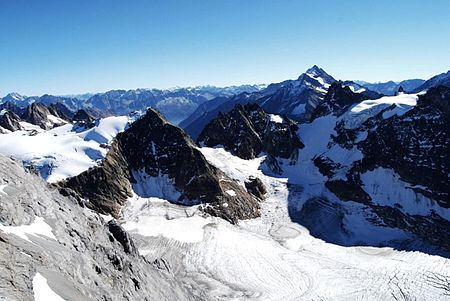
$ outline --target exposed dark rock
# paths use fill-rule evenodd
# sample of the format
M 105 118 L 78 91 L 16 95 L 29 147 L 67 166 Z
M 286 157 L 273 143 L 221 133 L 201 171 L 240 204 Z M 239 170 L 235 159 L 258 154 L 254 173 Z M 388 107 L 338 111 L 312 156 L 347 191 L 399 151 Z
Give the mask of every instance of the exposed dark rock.
M 335 170 L 341 168 L 340 164 L 335 163 L 328 158 L 323 156 L 319 156 L 315 158 L 314 159 L 314 163 L 319 169 L 320 173 L 328 177 L 328 178 L 332 178 L 335 174 Z
M 266 112 L 285 115 L 294 120 L 299 121 L 310 121 L 312 112 L 324 101 L 324 96 L 326 95 L 328 86 L 337 81 L 322 69 L 315 65 L 300 75 L 297 80 L 287 81 L 277 84 L 273 84 L 268 86 L 265 92 L 267 96 L 263 98 L 258 102 Z M 267 92 L 273 90 L 272 94 Z
M 394 228 L 398 228 L 412 233 L 424 240 L 434 245 L 436 245 L 448 251 L 450 250 L 450 222 L 435 214 L 429 216 L 411 215 L 405 214 L 398 208 L 383 206 L 371 205 L 372 209 L 381 217 L 384 224 L 386 226 Z
M 315 108 L 322 103 L 329 87 L 336 80 L 320 68 L 314 66 L 294 80 L 288 80 L 278 83 L 271 84 L 261 91 L 250 93 L 241 93 L 229 98 L 227 101 L 219 100 L 219 104 L 213 101 L 211 108 L 204 107 L 202 111 L 197 111 L 181 124 L 193 139 L 197 140 L 200 134 L 207 124 L 219 116 L 220 112 L 225 113 L 229 112 L 238 104 L 244 105 L 250 103 L 255 103 L 261 106 L 264 111 L 270 113 L 286 116 L 296 121 L 302 122 L 311 120 L 311 115 Z
M 95 118 L 89 113 L 85 110 L 83 109 L 79 109 L 75 114 L 72 119 L 72 121 L 82 126 L 88 127 L 89 128 L 94 126 L 95 125 L 94 120 L 95 122 Z
M 360 178 L 361 174 L 375 169 L 379 167 L 389 169 L 398 175 L 400 180 L 409 184 L 412 190 L 434 201 L 443 208 L 450 208 L 450 183 L 447 178 L 450 173 L 450 137 L 448 133 L 450 116 L 449 112 L 450 88 L 440 86 L 429 89 L 425 95 L 419 96 L 417 105 L 402 115 L 383 115 L 396 107 L 388 107 L 364 122 L 359 128 L 347 129 L 342 121 L 334 127 L 337 134 L 332 137 L 332 143 L 337 143 L 342 147 L 350 150 L 355 147 L 362 153 L 361 160 L 355 161 L 349 166 L 342 166 L 327 158 L 325 154 L 316 158 L 314 162 L 321 173 L 330 179 L 324 185 L 342 201 L 353 201 L 365 204 L 376 218 L 372 222 L 378 225 L 401 229 L 416 236 L 422 240 L 445 249 L 449 251 L 449 222 L 434 212 L 423 216 L 408 214 L 403 209 L 402 202 L 414 202 L 414 199 L 399 199 L 399 203 L 395 203 L 390 206 L 380 206 L 367 194 Z M 338 170 L 341 174 L 345 171 L 345 179 L 333 179 Z M 367 136 L 359 142 L 357 138 L 361 132 L 366 132 Z M 330 109 L 326 114 L 333 113 Z
M 283 169 L 281 168 L 280 163 L 275 157 L 271 155 L 267 155 L 263 162 L 266 167 L 273 173 L 279 175 L 280 175 L 283 173 Z
M 170 201 L 186 205 L 204 204 L 203 210 L 215 216 L 221 217 L 234 224 L 240 219 L 253 218 L 259 216 L 259 205 L 257 199 L 247 192 L 236 182 L 228 177 L 217 168 L 209 164 L 193 142 L 182 130 L 168 122 L 155 110 L 149 109 L 143 117 L 135 122 L 126 130 L 118 135 L 103 163 L 98 167 L 93 168 L 60 184 L 73 189 L 85 198 L 89 199 L 89 206 L 104 213 L 110 213 L 117 216 L 121 206 L 131 194 L 133 186 L 147 189 L 134 189 L 144 197 L 157 196 L 166 198 Z M 152 178 L 166 177 L 173 185 L 177 192 L 172 195 L 159 195 L 149 187 L 145 187 L 147 181 Z M 234 191 L 231 195 L 228 191 Z
M 9 226 L 31 225 L 39 218 L 48 225 L 55 239 L 39 235 L 29 235 L 25 239 L 11 233 L 0 231 L 0 300 L 33 300 L 33 278 L 39 273 L 46 279 L 49 287 L 63 300 L 197 300 L 191 290 L 184 288 L 178 278 L 159 270 L 144 258 L 133 253 L 125 251 L 98 215 L 79 207 L 70 197 L 65 197 L 49 188 L 44 181 L 37 176 L 26 173 L 19 162 L 0 156 L 0 180 L 8 185 L 8 194 L 0 194 L 0 221 L 2 225 Z M 130 245 L 122 232 L 112 228 L 116 238 Z
M 450 71 L 448 71 L 448 72 L 437 75 L 424 82 L 423 84 L 413 90 L 413 92 L 419 92 L 427 90 L 434 87 L 441 86 L 445 86 L 449 88 L 450 88 Z
M 245 182 L 245 186 L 248 192 L 249 192 L 260 199 L 264 199 L 264 197 L 267 192 L 267 191 L 264 185 L 260 179 L 255 177 L 251 177 L 246 181 Z
M 238 104 L 233 110 L 226 114 L 221 114 L 215 119 L 208 124 L 199 136 L 198 143 L 210 147 L 221 145 L 233 154 L 244 159 L 252 159 L 258 156 L 262 151 L 275 157 L 288 158 L 296 159 L 298 155 L 298 150 L 304 146 L 297 135 L 298 128 L 295 122 L 285 117 L 278 117 L 283 120 L 273 121 L 270 115 L 265 112 L 256 104 L 252 104 L 242 105 Z
M 368 204 L 371 200 L 370 196 L 363 190 L 359 184 L 352 181 L 336 180 L 326 181 L 325 186 L 343 201 L 354 201 L 363 203 Z
M 55 123 L 49 120 L 48 116 L 51 115 L 65 120 L 68 118 L 60 110 L 53 106 L 48 107 L 41 103 L 34 103 L 27 107 L 25 112 L 22 117 L 22 119 L 30 123 L 38 126 L 44 129 L 49 129 L 55 126 L 61 125 L 59 123 L 55 124 Z
M 72 119 L 72 121 L 77 122 L 81 122 L 90 123 L 94 121 L 95 120 L 94 117 L 87 112 L 83 109 L 81 109 L 77 111 Z
M 115 220 L 110 220 L 107 224 L 109 230 L 112 234 L 115 239 L 123 246 L 125 253 L 132 254 L 138 254 L 137 250 L 131 237 Z
M 57 102 L 49 105 L 48 106 L 50 112 L 54 115 L 64 120 L 69 121 L 73 118 L 74 114 L 70 109 L 63 104 L 59 102 Z
M 20 116 L 24 113 L 25 109 L 20 107 L 16 105 L 12 102 L 6 101 L 8 102 L 1 103 L 0 106 L 0 111 L 3 110 L 9 111 L 14 113 L 18 116 Z
M 10 131 L 15 131 L 23 129 L 19 122 L 21 121 L 19 117 L 14 113 L 10 111 L 7 111 L 2 114 L 4 115 L 0 115 L 0 127 L 1 127 Z
M 343 86 L 342 82 L 335 82 L 331 84 L 325 97 L 323 102 L 313 111 L 312 116 L 312 120 L 319 117 L 331 114 L 336 116 L 340 116 L 344 113 L 353 105 L 367 99 L 373 99 L 380 98 L 382 95 L 372 91 L 365 91 L 361 93 L 356 93 L 351 90 L 349 86 Z
M 91 168 L 78 176 L 70 178 L 59 184 L 62 187 L 70 188 L 79 193 L 81 197 L 90 200 L 85 204 L 92 209 L 96 210 L 101 213 L 106 214 L 110 213 L 117 218 L 121 207 L 124 203 L 126 199 L 132 195 L 132 191 L 130 181 L 131 178 L 129 172 L 128 165 L 119 148 L 117 141 L 113 142 L 110 150 L 107 154 L 105 159 L 99 167 Z
M 450 96 L 450 88 L 441 86 L 429 90 L 427 94 L 420 97 L 417 106 L 401 116 L 394 116 L 387 119 L 377 116 L 367 121 L 364 126 L 368 129 L 368 135 L 366 139 L 358 144 L 358 148 L 363 152 L 364 158 L 357 171 L 369 170 L 377 166 L 394 169 L 403 180 L 412 184 L 426 187 L 432 197 L 443 207 L 450 208 L 450 183 L 448 179 L 450 172 L 450 136 L 448 130 L 450 126 L 449 104 Z

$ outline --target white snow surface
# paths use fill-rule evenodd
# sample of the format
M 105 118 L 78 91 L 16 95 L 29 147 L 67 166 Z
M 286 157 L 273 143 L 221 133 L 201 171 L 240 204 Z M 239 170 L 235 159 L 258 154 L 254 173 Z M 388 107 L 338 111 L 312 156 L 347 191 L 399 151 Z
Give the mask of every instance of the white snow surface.
M 47 279 L 39 273 L 35 273 L 37 274 L 33 277 L 33 282 L 32 280 L 33 285 L 34 299 L 36 301 L 64 301 L 64 299 L 54 292 L 49 286 L 47 282 Z
M 426 216 L 431 214 L 431 211 L 434 211 L 444 218 L 450 221 L 450 209 L 444 208 L 440 206 L 434 201 L 426 197 L 420 193 L 413 190 L 411 185 L 402 181 L 399 176 L 394 171 L 380 167 L 379 167 L 374 170 L 361 174 L 361 179 L 363 183 L 362 187 L 371 197 L 373 201 L 380 205 L 393 207 L 397 206 L 401 206 L 403 212 L 413 215 L 422 215 Z
M 411 109 L 417 104 L 418 94 L 401 94 L 394 96 L 387 96 L 373 100 L 366 100 L 353 106 L 348 112 L 344 114 L 343 118 L 346 128 L 353 129 L 358 127 L 366 120 L 393 105 L 395 107 L 383 113 L 383 118 L 387 119 L 395 115 L 401 116 Z
M 188 243 L 198 242 L 202 240 L 204 232 L 203 227 L 210 221 L 194 213 L 197 211 L 198 206 L 186 207 L 184 211 L 180 206 L 169 203 L 167 200 L 154 197 L 147 198 L 143 198 L 135 194 L 134 196 L 129 199 L 127 204 L 122 211 L 122 215 L 125 222 L 122 226 L 126 230 L 132 234 L 137 234 L 147 237 L 165 237 L 176 241 Z M 145 254 L 145 251 L 140 252 Z
M 226 190 L 226 193 L 231 196 L 236 196 L 236 192 L 233 190 Z
M 279 115 L 272 114 L 268 115 L 270 116 L 270 121 L 272 122 L 279 123 L 283 123 L 283 118 Z
M 5 226 L 0 223 L 0 230 L 7 234 L 12 234 L 17 236 L 31 243 L 30 236 L 43 236 L 50 239 L 57 240 L 53 233 L 50 225 L 48 225 L 42 217 L 36 217 L 33 223 L 29 225 L 11 226 Z
M 3 195 L 9 195 L 5 192 L 5 188 L 9 185 L 5 184 L 0 184 L 0 198 L 2 194 Z
M 138 195 L 142 197 L 155 197 L 173 201 L 176 201 L 182 194 L 178 191 L 177 191 L 173 182 L 167 175 L 161 175 L 157 177 L 152 177 L 147 174 L 142 170 L 137 171 L 133 170 L 132 172 L 133 178 L 137 181 L 133 185 L 133 189 L 136 193 Z
M 47 131 L 42 130 L 38 127 L 25 123 L 21 123 L 26 129 L 22 131 L 18 131 L 0 135 L 0 153 L 23 161 L 25 165 L 31 165 L 37 167 L 45 180 L 52 183 L 73 176 L 77 175 L 91 167 L 97 165 L 97 161 L 103 159 L 108 151 L 100 144 L 108 144 L 120 132 L 124 130 L 128 122 L 128 117 L 124 116 L 118 117 L 110 117 L 102 119 L 92 129 L 77 129 L 73 124 L 66 124 Z M 38 131 L 36 135 L 30 134 L 32 130 Z
M 232 225 L 223 220 L 206 215 L 198 210 L 199 206 L 189 207 L 179 206 L 157 198 L 144 199 L 136 196 L 130 199 L 124 207 L 122 214 L 125 229 L 129 230 L 136 239 L 140 253 L 151 261 L 164 256 L 182 266 L 175 269 L 176 276 L 193 289 L 200 287 L 205 289 L 207 299 L 216 300 L 393 300 L 397 299 L 444 300 L 448 291 L 444 288 L 450 276 L 450 261 L 445 258 L 422 253 L 397 251 L 390 248 L 362 247 L 346 247 L 327 243 L 310 235 L 306 228 L 291 221 L 288 210 L 289 191 L 287 187 L 288 177 L 291 184 L 301 184 L 304 190 L 298 201 L 301 202 L 310 195 L 321 193 L 333 198 L 320 182 L 323 178 L 311 161 L 313 151 L 306 149 L 305 155 L 296 166 L 284 166 L 285 174 L 279 178 L 266 175 L 259 168 L 264 157 L 248 160 L 244 160 L 232 155 L 221 148 L 200 148 L 209 162 L 221 169 L 230 177 L 242 184 L 250 175 L 260 178 L 268 189 L 267 199 L 261 203 L 261 217 L 241 222 L 238 226 Z M 325 117 L 313 125 L 302 125 L 304 132 L 303 141 L 315 142 L 316 146 L 326 148 L 326 133 L 332 120 Z M 357 214 L 351 221 L 358 228 L 362 228 Z M 379 230 L 396 237 L 400 234 L 394 231 Z M 373 231 L 366 228 L 358 231 Z M 318 135 L 319 128 L 324 135 Z

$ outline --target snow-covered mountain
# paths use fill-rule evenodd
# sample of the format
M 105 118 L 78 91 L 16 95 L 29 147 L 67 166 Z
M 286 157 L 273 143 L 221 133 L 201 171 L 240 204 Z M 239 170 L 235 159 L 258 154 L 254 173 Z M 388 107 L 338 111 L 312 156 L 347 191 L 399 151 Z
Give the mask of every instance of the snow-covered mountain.
M 257 105 L 247 106 L 246 114 L 238 114 L 243 109 L 239 105 L 226 115 L 222 114 L 208 124 L 199 136 L 200 144 L 212 147 L 222 147 L 245 160 L 255 157 L 246 155 L 263 152 L 267 156 L 261 167 L 269 169 L 269 175 L 279 175 L 289 180 L 292 197 L 289 206 L 291 218 L 303 225 L 307 225 L 312 234 L 327 241 L 343 245 L 365 244 L 390 246 L 401 249 L 418 250 L 440 249 L 444 252 L 450 252 L 450 212 L 448 178 L 450 163 L 448 156 L 450 138 L 445 129 L 449 127 L 448 120 L 450 89 L 443 87 L 429 90 L 426 95 L 404 94 L 371 100 L 336 82 L 329 89 L 324 101 L 314 110 L 312 122 L 299 125 L 298 134 L 305 147 L 297 152 L 299 160 L 292 160 L 292 155 L 283 156 L 261 146 L 262 141 L 267 141 L 266 134 L 248 125 L 256 123 L 253 119 L 259 116 L 259 122 L 265 129 L 272 127 Z M 367 232 L 360 232 L 355 223 L 355 218 L 367 228 L 372 228 L 376 236 L 367 236 Z M 278 150 L 292 145 L 284 129 L 284 140 L 278 139 Z M 333 226 L 323 228 L 328 220 Z M 317 218 L 323 222 L 316 223 Z
M 336 80 L 319 67 L 315 65 L 294 80 L 287 80 L 280 83 L 271 84 L 261 91 L 252 93 L 244 93 L 225 99 L 215 99 L 205 103 L 201 106 L 190 116 L 179 124 L 184 129 L 195 139 L 196 139 L 204 127 L 221 112 L 227 112 L 233 109 L 236 104 L 256 103 L 262 107 L 266 112 L 285 115 L 292 119 L 303 122 L 310 120 L 313 112 L 316 107 L 323 102 L 324 98 L 327 93 L 328 89 Z M 380 96 L 378 94 L 366 89 L 357 89 L 368 98 L 375 98 Z M 348 82 L 351 87 L 356 86 L 356 83 Z
M 156 89 L 116 90 L 112 90 L 104 93 L 76 95 L 72 96 L 55 96 L 46 94 L 39 97 L 35 96 L 31 97 L 23 96 L 16 93 L 9 94 L 0 100 L 0 106 L 15 106 L 22 109 L 34 103 L 41 103 L 47 105 L 61 103 L 71 111 L 75 112 L 80 109 L 86 109 L 93 115 L 97 117 L 117 116 L 126 115 L 134 111 L 141 111 L 145 112 L 148 107 L 152 107 L 158 110 L 167 118 L 172 122 L 177 123 L 186 118 L 202 103 L 217 97 L 226 97 L 245 92 L 255 92 L 265 88 L 265 85 L 243 85 L 241 86 L 230 86 L 226 87 L 204 86 L 188 88 Z
M 448 72 L 437 75 L 431 78 L 415 89 L 412 91 L 419 92 L 424 91 L 436 86 L 440 85 L 448 87 L 450 87 L 450 71 L 448 71 Z
M 354 82 L 337 81 L 315 66 L 297 79 L 271 85 L 260 91 L 211 100 L 211 107 L 201 105 L 202 119 L 191 118 L 198 128 L 195 142 L 182 130 L 152 108 L 141 114 L 95 119 L 85 111 L 80 111 L 65 124 L 51 128 L 33 125 L 5 110 L 0 114 L 8 126 L 20 125 L 19 129 L 7 130 L 0 137 L 0 252 L 6 270 L 0 277 L 0 296 L 14 300 L 29 299 L 43 292 L 69 300 L 99 299 L 114 300 L 126 299 L 259 300 L 446 300 L 450 293 L 450 268 L 449 137 L 450 88 L 443 86 L 432 87 L 425 92 L 410 94 L 400 91 L 393 96 L 383 96 Z M 20 161 L 31 171 L 37 170 L 50 185 L 46 186 L 19 166 Z M 12 156 L 17 162 L 1 156 Z M 303 106 L 301 115 L 295 110 Z

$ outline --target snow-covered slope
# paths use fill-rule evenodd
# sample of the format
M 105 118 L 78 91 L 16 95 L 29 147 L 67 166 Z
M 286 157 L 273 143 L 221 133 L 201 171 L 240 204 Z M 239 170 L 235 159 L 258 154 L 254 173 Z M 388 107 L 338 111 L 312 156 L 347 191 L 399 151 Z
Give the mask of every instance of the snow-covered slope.
M 263 154 L 247 160 L 234 156 L 219 145 L 214 148 L 198 147 L 182 132 L 150 110 L 147 116 L 119 136 L 121 151 L 115 159 L 125 159 L 132 173 L 128 180 L 132 196 L 119 205 L 119 221 L 132 237 L 135 244 L 125 243 L 123 248 L 136 245 L 139 253 L 159 268 L 169 272 L 176 285 L 176 291 L 183 297 L 186 288 L 192 298 L 207 300 L 447 300 L 450 294 L 450 249 L 449 245 L 450 211 L 446 195 L 448 172 L 448 103 L 450 91 L 437 89 L 426 95 L 404 94 L 372 100 L 361 98 L 362 92 L 355 96 L 351 88 L 337 87 L 333 82 L 333 97 L 326 97 L 314 108 L 322 113 L 313 115 L 311 122 L 299 124 L 297 133 L 303 144 L 296 161 L 276 157 L 280 170 L 275 173 Z M 75 132 L 65 126 L 37 134 L 56 144 L 70 145 L 70 138 L 77 142 L 70 147 L 82 142 L 106 143 L 125 127 L 127 120 L 106 119 L 92 129 Z M 218 198 L 212 211 L 204 210 L 213 207 L 205 201 L 179 204 L 180 192 L 187 187 L 197 193 L 208 186 L 192 187 L 189 172 L 199 168 L 202 170 L 214 170 L 220 182 L 233 182 L 233 186 L 217 186 Z M 46 216 L 40 215 L 21 224 L 3 223 L 0 232 L 12 237 L 33 239 L 39 237 L 49 242 L 62 237 Z M 249 191 L 246 181 L 256 176 L 268 191 L 258 201 L 258 215 L 245 215 L 232 223 L 219 213 L 249 205 L 249 197 L 243 202 L 233 202 Z M 106 173 L 86 173 L 85 183 L 96 185 Z M 0 198 L 11 195 L 10 182 L 0 182 Z M 269 115 L 263 119 L 275 123 L 285 120 L 283 116 Z M 304 75 L 320 83 L 321 79 L 312 73 Z M 64 163 L 64 155 L 54 159 L 57 164 Z M 35 279 L 49 293 L 42 278 Z M 58 287 L 48 278 L 50 290 Z M 209 178 L 208 173 L 200 173 L 200 179 Z M 247 139 L 246 135 L 236 135 L 236 139 Z M 176 176 L 183 185 L 176 186 Z M 42 159 L 45 152 L 35 154 Z M 0 137 L 14 137 L 12 133 Z M 192 154 L 201 159 L 194 161 Z M 162 289 L 170 292 L 163 283 Z M 71 156 L 76 155 L 65 149 Z M 153 128 L 155 132 L 145 132 Z
M 90 167 L 95 166 L 99 160 L 103 159 L 107 152 L 107 146 L 116 135 L 118 133 L 124 130 L 129 121 L 129 117 L 124 116 L 101 118 L 93 128 L 87 128 L 79 127 L 75 124 L 67 124 L 47 131 L 43 130 L 38 127 L 23 122 L 22 125 L 25 130 L 13 132 L 6 134 L 0 135 L 0 154 L 13 157 L 23 161 L 26 166 L 37 168 L 43 178 L 49 182 L 55 182 L 73 176 L 77 175 Z
M 220 219 L 204 216 L 195 207 L 185 208 L 156 199 L 131 198 L 125 206 L 123 213 L 123 224 L 136 240 L 140 252 L 150 261 L 160 257 L 176 262 L 182 267 L 175 273 L 176 277 L 188 285 L 195 291 L 201 291 L 208 299 L 227 300 L 389 300 L 397 298 L 425 300 L 431 298 L 443 300 L 449 292 L 445 281 L 450 277 L 450 260 L 417 252 L 406 252 L 396 251 L 391 248 L 361 247 L 343 247 L 325 242 L 312 236 L 306 228 L 292 221 L 288 210 L 290 199 L 289 178 L 267 176 L 259 168 L 263 158 L 244 160 L 234 156 L 220 148 L 201 148 L 202 152 L 210 162 L 223 170 L 232 178 L 242 182 L 250 176 L 258 176 L 268 188 L 267 200 L 262 203 L 262 217 L 242 222 L 237 228 Z M 299 184 L 305 185 L 305 190 L 314 190 L 313 186 L 321 176 L 314 168 L 307 169 L 296 177 Z M 312 173 L 308 180 L 302 177 Z

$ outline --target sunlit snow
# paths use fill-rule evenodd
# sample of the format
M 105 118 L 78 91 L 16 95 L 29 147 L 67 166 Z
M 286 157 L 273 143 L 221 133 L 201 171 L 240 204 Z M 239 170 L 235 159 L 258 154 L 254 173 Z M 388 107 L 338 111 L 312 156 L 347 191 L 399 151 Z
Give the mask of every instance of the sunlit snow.
M 56 238 L 53 233 L 50 225 L 48 225 L 42 217 L 36 217 L 33 223 L 29 225 L 11 226 L 5 226 L 0 223 L 0 230 L 7 234 L 12 234 L 30 242 L 29 236 L 44 236 L 51 239 L 56 240 Z
M 41 273 L 36 273 L 36 274 L 33 278 L 33 284 L 34 300 L 37 301 L 64 301 L 64 299 L 54 292 L 49 286 L 47 282 L 47 279 L 40 274 Z

